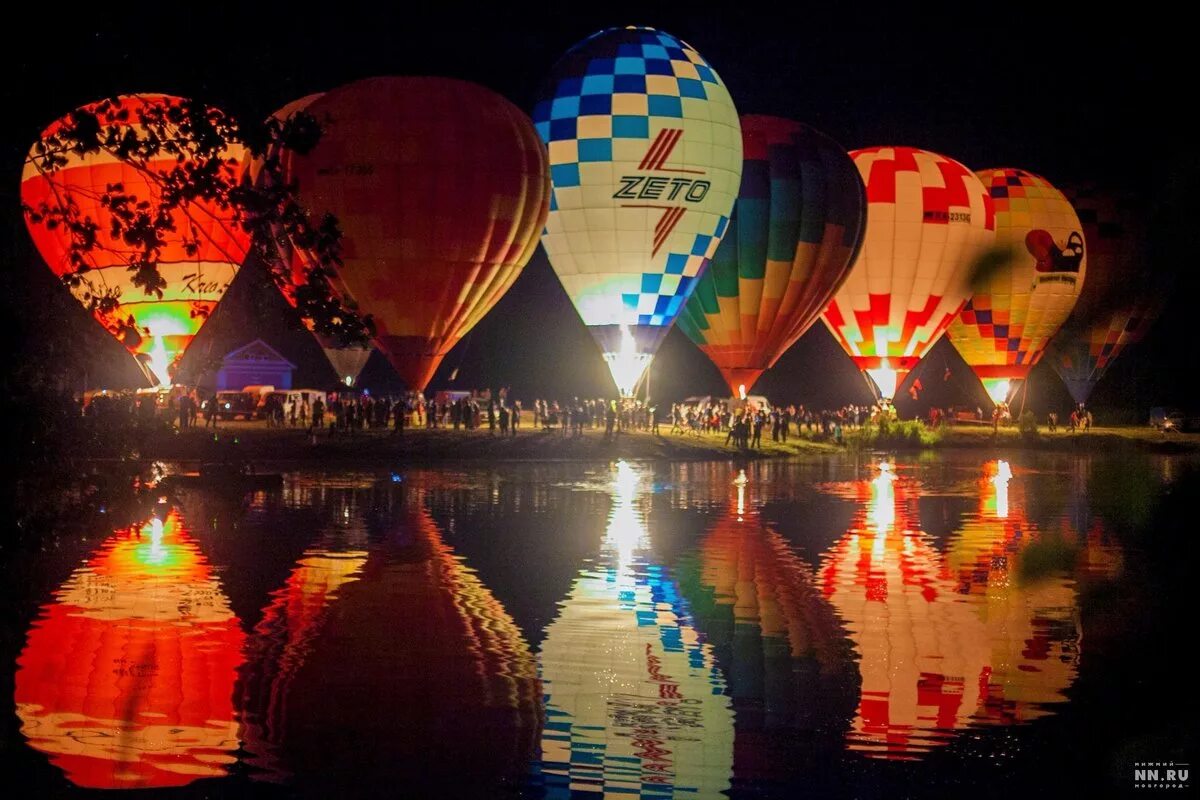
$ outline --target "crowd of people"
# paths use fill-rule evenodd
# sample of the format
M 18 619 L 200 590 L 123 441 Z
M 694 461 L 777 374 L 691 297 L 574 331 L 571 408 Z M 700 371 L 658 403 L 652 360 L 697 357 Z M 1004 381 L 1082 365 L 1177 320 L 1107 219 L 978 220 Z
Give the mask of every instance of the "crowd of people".
M 578 438 L 587 430 L 603 429 L 606 439 L 630 430 L 660 434 L 660 422 L 668 422 L 671 435 L 725 434 L 725 441 L 741 448 L 759 448 L 765 435 L 775 442 L 787 442 L 790 436 L 806 435 L 841 441 L 845 432 L 896 414 L 889 405 L 848 405 L 835 409 L 813 409 L 800 405 L 769 407 L 733 400 L 707 400 L 701 403 L 674 403 L 663 420 L 656 405 L 631 399 L 573 398 L 568 402 L 538 398 L 527 406 L 507 396 L 507 392 L 445 393 L 427 397 L 422 393 L 376 396 L 366 392 L 346 391 L 328 394 L 314 393 L 311 403 L 307 394 L 279 393 L 266 394 L 252 416 L 265 420 L 268 428 L 295 428 L 332 435 L 350 435 L 363 430 L 390 430 L 401 435 L 408 428 L 481 430 L 493 435 L 515 436 L 527 421 L 532 429 Z M 168 392 L 99 392 L 78 400 L 83 415 L 141 421 L 167 419 L 178 428 L 219 427 L 220 413 L 217 394 L 194 388 L 175 387 Z M 931 408 L 925 421 L 932 427 L 968 420 L 986 422 L 983 409 Z M 1093 423 L 1092 413 L 1081 406 L 1071 411 L 1067 424 L 1069 431 L 1089 430 Z M 994 427 L 1009 420 L 1007 407 L 997 406 L 990 419 Z M 1059 430 L 1059 414 L 1050 411 L 1045 421 L 1050 432 Z
M 831 410 L 814 410 L 801 405 L 771 408 L 759 407 L 753 403 L 736 403 L 732 401 L 709 401 L 702 404 L 677 403 L 671 407 L 671 432 L 679 434 L 726 433 L 727 440 L 743 447 L 757 448 L 760 444 L 765 430 L 774 442 L 786 442 L 791 435 L 811 434 L 834 438 L 840 442 L 844 429 L 860 427 L 868 421 L 891 412 L 890 407 L 851 405 Z

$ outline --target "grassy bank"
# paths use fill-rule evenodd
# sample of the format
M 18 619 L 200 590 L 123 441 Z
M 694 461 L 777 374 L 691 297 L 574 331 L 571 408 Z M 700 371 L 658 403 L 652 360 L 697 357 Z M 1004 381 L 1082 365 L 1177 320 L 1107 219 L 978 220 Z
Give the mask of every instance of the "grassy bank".
M 784 443 L 764 442 L 760 449 L 743 451 L 725 443 L 725 435 L 676 435 L 627 432 L 606 441 L 601 431 L 586 431 L 582 437 L 562 436 L 559 431 L 520 430 L 516 436 L 503 437 L 478 430 L 406 430 L 402 437 L 389 431 L 356 431 L 353 435 L 321 433 L 311 438 L 303 430 L 268 429 L 261 423 L 240 423 L 223 424 L 214 435 L 212 429 L 196 429 L 151 437 L 143 447 L 140 457 L 161 460 L 218 460 L 236 439 L 236 452 L 251 462 L 299 461 L 338 464 L 384 464 L 394 462 L 553 460 L 607 460 L 617 458 L 645 460 L 704 460 L 737 457 L 763 458 L 837 452 L 836 445 L 803 438 Z
M 299 462 L 342 465 L 405 462 L 549 460 L 607 460 L 617 458 L 648 460 L 697 460 L 735 458 L 774 458 L 838 452 L 846 448 L 872 450 L 943 448 L 1007 449 L 1034 449 L 1065 452 L 1094 452 L 1133 449 L 1167 452 L 1200 452 L 1200 434 L 1161 434 L 1146 428 L 1098 428 L 1088 432 L 1022 434 L 1015 428 L 1002 428 L 994 434 L 989 426 L 959 426 L 931 431 L 918 423 L 893 423 L 886 429 L 871 428 L 846 432 L 843 444 L 807 435 L 790 438 L 786 444 L 764 440 L 760 448 L 743 451 L 725 443 L 725 434 L 680 435 L 628 432 L 606 441 L 600 431 L 588 431 L 581 437 L 564 437 L 558 432 L 524 430 L 509 438 L 477 430 L 408 430 L 400 437 L 389 431 L 361 431 L 351 435 L 330 436 L 326 431 L 312 438 L 302 430 L 266 428 L 263 423 L 225 423 L 215 432 L 201 428 L 153 435 L 144 442 L 139 456 L 144 459 L 192 461 L 216 461 L 232 446 L 242 459 L 252 462 Z

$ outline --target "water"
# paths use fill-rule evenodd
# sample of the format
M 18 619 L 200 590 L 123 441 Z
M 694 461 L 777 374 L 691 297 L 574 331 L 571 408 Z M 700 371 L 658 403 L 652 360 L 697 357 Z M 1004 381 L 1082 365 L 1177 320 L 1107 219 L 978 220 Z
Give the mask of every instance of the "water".
M 966 454 L 915 458 L 864 457 L 763 463 L 517 465 L 375 473 L 288 472 L 282 490 L 245 496 L 189 490 L 164 498 L 136 524 L 111 529 L 100 515 L 83 534 L 47 530 L 40 551 L 6 554 L 11 612 L 4 621 L 14 711 L 0 735 L 6 770 L 39 791 L 151 788 L 205 796 L 254 793 L 466 797 L 976 796 L 1068 790 L 1131 791 L 1135 760 L 1188 760 L 1194 711 L 1182 649 L 1190 632 L 1187 581 L 1195 563 L 1187 510 L 1198 484 L 1194 461 L 1163 458 L 982 457 Z

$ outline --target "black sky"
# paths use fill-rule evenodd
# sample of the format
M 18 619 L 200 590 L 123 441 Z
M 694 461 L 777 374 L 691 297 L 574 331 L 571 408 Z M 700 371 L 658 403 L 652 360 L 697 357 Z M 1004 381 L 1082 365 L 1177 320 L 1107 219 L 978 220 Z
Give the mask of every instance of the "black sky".
M 246 118 L 261 118 L 294 98 L 381 73 L 444 75 L 477 81 L 529 110 L 540 81 L 564 49 L 600 27 L 643 23 L 668 30 L 698 48 L 725 79 L 740 111 L 775 114 L 810 123 L 851 148 L 880 144 L 908 144 L 950 154 L 973 168 L 1018 165 L 1061 183 L 1097 180 L 1136 192 L 1158 210 L 1149 255 L 1155 268 L 1180 272 L 1171 304 L 1146 343 L 1121 358 L 1092 403 L 1134 409 L 1161 403 L 1186 404 L 1178 368 L 1196 360 L 1185 352 L 1196 282 L 1188 231 L 1198 160 L 1183 138 L 1193 90 L 1186 88 L 1184 25 L 1130 11 L 1120 15 L 1037 7 L 836 4 L 655 4 L 541 3 L 444 4 L 416 12 L 408 2 L 386 9 L 341 2 L 307 11 L 298 3 L 252 10 L 214 4 L 183 9 L 131 4 L 97 6 L 77 15 L 63 4 L 18 13 L 9 22 L 2 58 L 5 115 L 0 123 L 0 200 L 3 204 L 4 299 L 24 321 L 20 336 L 33 336 L 47 314 L 73 314 L 28 241 L 17 202 L 20 166 L 29 145 L 44 125 L 78 105 L 117 93 L 158 91 L 200 98 Z M 433 383 L 444 387 L 450 369 L 460 366 L 458 385 L 512 384 L 521 396 L 593 393 L 607 389 L 606 374 L 540 250 L 512 290 L 454 353 Z M 773 395 L 817 403 L 866 398 L 864 386 L 825 330 L 817 325 L 760 384 Z M 722 386 L 716 371 L 677 330 L 664 345 L 653 374 L 663 395 L 719 392 Z M 246 320 L 263 320 L 275 299 L 246 291 L 205 332 L 216 348 L 244 342 Z M 263 333 L 303 367 L 302 381 L 327 381 L 319 353 L 301 332 L 263 322 Z M 941 382 L 945 364 L 962 374 L 951 348 L 939 346 L 932 355 L 937 379 L 924 381 L 932 400 L 968 400 L 969 381 Z M 77 334 L 97 350 L 97 373 L 122 374 L 121 353 L 85 324 Z M 1032 396 L 1046 405 L 1068 403 L 1051 370 L 1038 368 Z M 391 378 L 386 363 L 371 363 L 368 381 L 384 388 Z

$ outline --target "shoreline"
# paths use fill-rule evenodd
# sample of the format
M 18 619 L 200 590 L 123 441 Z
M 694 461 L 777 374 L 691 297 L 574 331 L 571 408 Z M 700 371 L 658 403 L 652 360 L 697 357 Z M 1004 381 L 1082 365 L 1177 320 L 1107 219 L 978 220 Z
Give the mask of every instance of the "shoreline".
M 1200 453 L 1200 434 L 1164 434 L 1142 427 L 1100 428 L 1085 432 L 1040 433 L 1036 439 L 1024 439 L 1015 428 L 1002 429 L 995 436 L 988 426 L 959 426 L 932 432 L 928 441 L 895 445 L 888 442 L 865 448 L 794 435 L 784 444 L 764 438 L 761 448 L 745 450 L 725 445 L 725 434 L 670 434 L 664 425 L 658 435 L 637 431 L 620 433 L 611 441 L 606 441 L 601 430 L 587 430 L 582 437 L 562 436 L 559 431 L 523 430 L 508 438 L 482 430 L 406 429 L 402 436 L 383 430 L 366 430 L 332 436 L 323 431 L 313 440 L 303 429 L 269 429 L 261 422 L 226 422 L 215 430 L 200 427 L 151 436 L 139 451 L 138 461 L 219 462 L 228 455 L 250 463 L 352 465 L 381 466 L 398 462 L 409 464 L 471 462 L 601 461 L 619 459 L 660 461 L 751 460 L 798 457 L 860 451 L 915 452 L 944 450 L 1025 451 L 1084 453 L 1123 451 L 1174 454 Z M 116 459 L 84 459 L 95 462 Z

